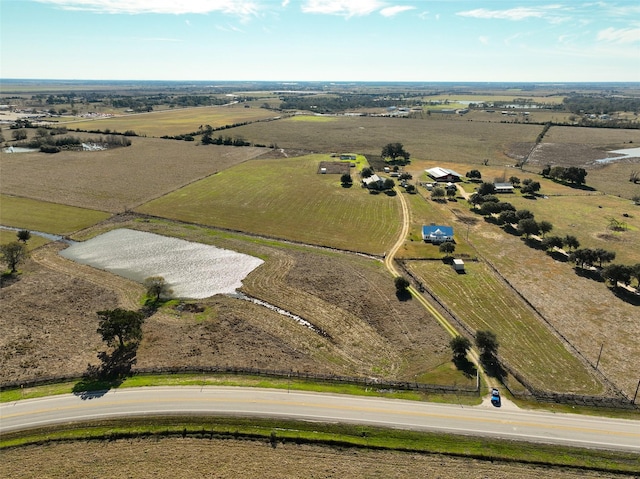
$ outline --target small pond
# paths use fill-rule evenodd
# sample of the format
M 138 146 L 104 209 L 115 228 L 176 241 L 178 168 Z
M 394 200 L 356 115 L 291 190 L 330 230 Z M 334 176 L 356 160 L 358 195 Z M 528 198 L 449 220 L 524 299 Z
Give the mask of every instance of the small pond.
M 610 158 L 606 158 L 595 160 L 596 163 L 608 163 L 623 159 L 630 158 L 640 158 L 640 148 L 626 148 L 628 149 L 612 150 L 608 152 L 623 156 L 614 157 Z
M 174 297 L 197 299 L 209 297 L 216 294 L 230 294 L 242 286 L 242 280 L 263 262 L 259 258 L 212 246 L 130 229 L 117 229 L 80 243 L 76 243 L 59 253 L 64 257 L 80 263 L 103 269 L 141 283 L 149 276 L 162 276 L 172 289 Z
M 23 153 L 34 152 L 38 152 L 40 151 L 37 147 L 36 149 L 32 148 L 18 147 L 10 146 L 1 150 L 5 153 Z

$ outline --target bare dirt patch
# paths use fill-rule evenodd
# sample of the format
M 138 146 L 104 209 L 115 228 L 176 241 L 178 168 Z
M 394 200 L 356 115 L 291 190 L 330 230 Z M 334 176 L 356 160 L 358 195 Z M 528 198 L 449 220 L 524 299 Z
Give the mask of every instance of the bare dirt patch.
M 348 174 L 350 171 L 350 165 L 349 163 L 330 161 L 321 161 L 318 168 L 318 173 L 331 174 Z
M 215 477 L 219 479 L 243 477 L 281 478 L 286 477 L 325 478 L 388 478 L 392 477 L 484 479 L 488 477 L 507 477 L 517 479 L 540 477 L 551 479 L 581 479 L 629 477 L 608 473 L 600 473 L 593 471 L 457 458 L 433 454 L 422 454 L 335 448 L 295 444 L 289 441 L 274 448 L 266 441 L 247 441 L 161 438 L 145 440 L 120 440 L 105 442 L 87 442 L 57 443 L 40 446 L 30 446 L 4 450 L 0 473 L 4 477 L 37 477 L 60 478 L 76 477 L 145 478 L 170 477 L 177 479 L 199 477 Z

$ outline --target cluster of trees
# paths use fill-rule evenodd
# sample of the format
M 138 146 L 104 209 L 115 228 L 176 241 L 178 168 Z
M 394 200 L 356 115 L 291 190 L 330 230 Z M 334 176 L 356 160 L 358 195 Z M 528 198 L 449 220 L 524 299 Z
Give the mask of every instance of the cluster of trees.
M 628 287 L 632 280 L 635 279 L 637 283 L 636 290 L 640 290 L 640 263 L 637 263 L 631 266 L 620 264 L 611 264 L 604 268 L 601 272 L 602 277 L 607 281 L 609 281 L 617 290 L 618 286 L 618 283 L 622 283 Z
M 603 263 L 610 263 L 615 259 L 616 253 L 612 251 L 608 251 L 600 248 L 593 249 L 587 248 L 575 249 L 570 256 L 570 260 L 576 264 L 579 268 L 591 267 L 597 265 L 602 268 Z
M 483 364 L 490 367 L 497 365 L 497 355 L 499 344 L 495 333 L 489 330 L 478 330 L 475 335 L 475 343 L 480 351 L 480 358 Z M 455 362 L 460 362 L 465 360 L 468 352 L 471 347 L 471 342 L 467 337 L 458 335 L 451 339 L 449 344 L 453 354 L 453 358 Z
M 431 199 L 435 201 L 442 201 L 445 197 L 449 199 L 455 199 L 457 192 L 457 188 L 454 184 L 446 187 L 438 186 L 434 186 L 431 192 Z
M 583 168 L 573 167 L 552 166 L 548 165 L 541 172 L 542 175 L 549 178 L 568 182 L 579 185 L 585 184 L 585 180 L 588 172 Z
M 640 98 L 627 97 L 616 95 L 607 96 L 599 95 L 585 95 L 575 94 L 567 97 L 563 100 L 564 109 L 576 114 L 607 114 L 620 111 L 627 111 L 636 113 L 640 111 Z
M 305 110 L 323 113 L 331 113 L 360 108 L 377 108 L 404 105 L 406 102 L 397 98 L 393 98 L 372 94 L 338 93 L 326 96 L 308 95 L 285 96 L 281 97 L 280 109 L 287 110 Z

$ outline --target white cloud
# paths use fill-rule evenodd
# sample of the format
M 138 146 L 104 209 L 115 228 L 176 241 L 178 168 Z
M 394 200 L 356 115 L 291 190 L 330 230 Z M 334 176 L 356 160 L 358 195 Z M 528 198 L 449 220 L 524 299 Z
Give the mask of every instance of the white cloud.
M 35 0 L 41 3 L 51 4 L 65 10 L 86 11 L 95 13 L 114 14 L 204 14 L 214 12 L 221 12 L 227 14 L 244 16 L 249 15 L 257 15 L 260 10 L 259 5 L 253 0 Z
M 616 29 L 611 27 L 604 30 L 599 31 L 597 35 L 597 40 L 613 43 L 631 43 L 640 42 L 640 28 L 630 28 Z
M 283 0 L 281 4 L 282 7 L 285 8 L 289 5 L 290 1 L 288 0 Z
M 528 18 L 544 18 L 548 11 L 545 9 L 530 7 L 517 7 L 512 9 L 500 10 L 489 10 L 482 8 L 468 11 L 458 12 L 457 15 L 465 17 L 484 19 L 522 20 Z
M 380 12 L 380 14 L 386 17 L 391 17 L 403 12 L 415 9 L 415 7 L 411 6 L 392 6 L 394 7 L 389 7 L 383 8 Z
M 384 7 L 384 3 L 378 0 L 307 0 L 301 9 L 305 13 L 330 14 L 348 17 L 368 15 Z
M 489 37 L 485 36 L 480 36 L 479 39 L 480 43 L 484 45 L 488 45 L 489 43 Z

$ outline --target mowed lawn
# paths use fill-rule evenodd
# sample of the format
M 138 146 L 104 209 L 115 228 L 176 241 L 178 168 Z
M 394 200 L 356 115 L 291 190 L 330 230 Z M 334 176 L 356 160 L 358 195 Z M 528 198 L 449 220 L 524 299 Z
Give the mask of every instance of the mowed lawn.
M 200 126 L 209 125 L 215 128 L 234 124 L 266 119 L 278 116 L 275 112 L 259 108 L 246 108 L 242 105 L 223 106 L 188 108 L 127 115 L 109 118 L 75 121 L 63 124 L 71 129 L 78 128 L 84 130 L 103 130 L 108 129 L 122 133 L 129 130 L 134 130 L 139 136 L 160 137 L 165 135 L 173 136 L 197 131 Z M 220 132 L 223 136 L 227 136 L 228 132 Z
M 18 228 L 39 231 L 52 234 L 67 235 L 107 219 L 111 214 L 100 211 L 17 197 L 5 195 L 0 195 L 0 224 Z
M 475 330 L 490 330 L 495 333 L 500 344 L 499 353 L 508 363 L 522 374 L 531 384 L 540 389 L 588 394 L 596 394 L 601 392 L 601 386 L 585 368 L 547 328 L 509 287 L 496 277 L 486 264 L 471 262 L 465 264 L 466 274 L 459 275 L 450 266 L 438 261 L 410 262 L 411 269 L 421 277 L 427 285 L 458 317 Z
M 352 188 L 343 188 L 340 184 L 340 175 L 318 175 L 319 162 L 331 159 L 326 155 L 311 155 L 303 157 L 275 160 L 255 160 L 246 162 L 168 194 L 139 207 L 136 211 L 168 218 L 301 242 L 382 255 L 394 242 L 399 234 L 402 220 L 399 199 L 385 194 L 370 194 L 359 186 L 355 173 Z

